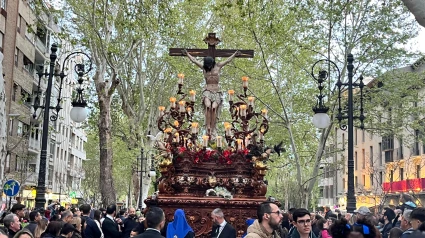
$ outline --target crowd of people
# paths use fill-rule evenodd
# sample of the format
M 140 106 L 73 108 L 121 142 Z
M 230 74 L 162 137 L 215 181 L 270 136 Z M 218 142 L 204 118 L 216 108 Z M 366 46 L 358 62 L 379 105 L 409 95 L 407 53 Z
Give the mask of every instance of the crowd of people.
M 117 210 L 116 205 L 111 205 L 104 209 L 94 209 L 88 204 L 67 210 L 54 203 L 46 209 L 35 210 L 27 213 L 23 204 L 15 204 L 8 213 L 3 214 L 1 220 L 4 226 L 0 231 L 0 238 L 58 238 L 128 238 L 132 237 L 141 238 L 192 238 L 196 235 L 188 222 L 184 210 L 176 209 L 172 222 L 167 223 L 164 212 L 160 207 L 151 207 L 143 214 L 133 208 Z M 401 195 L 402 205 L 394 208 L 386 207 L 380 209 L 380 213 L 372 213 L 368 207 L 361 207 L 352 213 L 342 213 L 338 210 L 333 211 L 327 206 L 323 212 L 311 213 L 305 208 L 292 208 L 284 213 L 274 202 L 268 201 L 260 204 L 257 210 L 257 218 L 247 218 L 246 223 L 248 227 L 242 237 L 247 238 L 382 238 L 410 238 L 425 237 L 425 208 L 417 207 L 408 194 Z M 214 238 L 237 238 L 237 230 L 225 219 L 223 211 L 219 208 L 215 208 L 210 214 L 213 225 L 209 235 Z M 28 222 L 23 223 L 27 218 Z

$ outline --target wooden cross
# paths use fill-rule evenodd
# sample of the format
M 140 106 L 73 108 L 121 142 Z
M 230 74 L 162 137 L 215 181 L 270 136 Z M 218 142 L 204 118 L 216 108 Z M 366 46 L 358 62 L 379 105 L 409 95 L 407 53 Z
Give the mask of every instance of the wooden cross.
M 236 50 L 228 49 L 216 49 L 216 45 L 218 45 L 221 41 L 216 37 L 216 33 L 208 33 L 208 35 L 204 40 L 205 43 L 208 44 L 208 49 L 187 49 L 186 48 L 187 52 L 194 57 L 203 57 L 210 56 L 215 59 L 217 57 L 228 57 L 232 55 L 232 54 L 236 52 Z M 185 50 L 184 48 L 170 48 L 169 51 L 169 55 L 172 56 L 185 56 L 182 51 Z M 235 57 L 244 58 L 253 58 L 254 56 L 254 50 L 238 50 L 242 53 L 240 55 Z

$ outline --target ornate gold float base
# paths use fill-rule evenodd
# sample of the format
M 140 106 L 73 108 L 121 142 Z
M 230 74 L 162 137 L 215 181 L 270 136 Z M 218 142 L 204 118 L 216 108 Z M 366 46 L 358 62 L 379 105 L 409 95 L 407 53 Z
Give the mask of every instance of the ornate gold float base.
M 149 198 L 144 201 L 147 206 L 157 206 L 163 209 L 165 213 L 166 219 L 169 222 L 173 220 L 174 213 L 176 209 L 183 209 L 185 212 L 187 220 L 194 231 L 197 237 L 205 238 L 210 237 L 210 233 L 213 225 L 211 217 L 211 212 L 216 208 L 220 208 L 223 210 L 226 221 L 230 223 L 237 231 L 237 236 L 240 237 L 244 234 L 247 228 L 246 223 L 246 219 L 251 218 L 256 218 L 256 213 L 258 205 L 266 200 L 266 198 L 238 198 L 227 200 L 223 198 L 211 197 L 170 197 L 160 196 L 155 199 Z

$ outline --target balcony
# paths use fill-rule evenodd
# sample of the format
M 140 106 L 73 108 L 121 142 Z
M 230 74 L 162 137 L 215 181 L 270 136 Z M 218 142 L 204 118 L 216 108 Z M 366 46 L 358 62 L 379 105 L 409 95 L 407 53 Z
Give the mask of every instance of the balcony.
M 319 187 L 328 186 L 329 186 L 333 185 L 333 178 L 321 178 L 323 179 L 319 179 L 318 184 Z
M 71 150 L 71 154 L 75 156 L 84 160 L 86 159 L 86 153 L 85 151 L 81 151 L 75 148 L 72 148 Z
M 48 50 L 46 46 L 45 47 L 45 43 L 41 41 L 39 37 L 34 37 L 36 38 L 35 43 L 35 44 L 37 48 L 40 52 L 41 53 L 46 57 L 47 53 L 48 55 Z
M 425 189 L 425 178 L 419 178 L 415 179 L 411 179 L 394 182 L 387 182 L 383 183 L 383 191 L 389 193 L 394 193 L 399 192 L 399 193 L 412 191 L 419 192 Z

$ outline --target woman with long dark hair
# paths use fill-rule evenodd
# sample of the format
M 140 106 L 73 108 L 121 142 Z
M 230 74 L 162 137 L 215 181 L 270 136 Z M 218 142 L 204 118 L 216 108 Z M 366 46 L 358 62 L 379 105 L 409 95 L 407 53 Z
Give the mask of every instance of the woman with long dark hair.
M 44 233 L 41 236 L 41 238 L 55 238 L 60 235 L 60 232 L 62 227 L 62 223 L 58 221 L 53 221 L 48 224 L 46 229 Z

